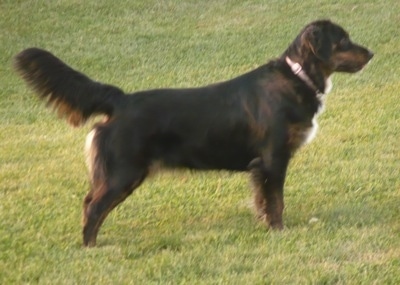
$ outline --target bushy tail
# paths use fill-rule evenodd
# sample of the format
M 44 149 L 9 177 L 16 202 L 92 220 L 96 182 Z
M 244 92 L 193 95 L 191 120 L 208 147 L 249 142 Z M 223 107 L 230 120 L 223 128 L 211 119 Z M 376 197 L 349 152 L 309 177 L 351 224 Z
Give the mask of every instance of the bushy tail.
M 49 106 L 52 106 L 56 110 L 60 117 L 64 117 L 72 126 L 79 126 L 85 123 L 87 119 L 93 115 L 98 114 L 112 115 L 118 102 L 124 97 L 124 92 L 118 88 L 113 86 L 100 83 L 92 80 L 83 74 L 73 69 L 49 52 L 38 48 L 28 48 L 15 56 L 14 65 L 17 71 L 28 84 L 38 95 L 42 99 L 47 101 Z

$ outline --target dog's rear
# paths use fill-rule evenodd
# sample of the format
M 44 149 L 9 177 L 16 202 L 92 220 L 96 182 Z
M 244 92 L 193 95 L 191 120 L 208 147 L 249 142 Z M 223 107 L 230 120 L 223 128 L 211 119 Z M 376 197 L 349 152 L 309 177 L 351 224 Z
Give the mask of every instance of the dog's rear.
M 50 106 L 54 107 L 60 117 L 64 117 L 71 125 L 76 126 L 82 125 L 91 116 L 95 114 L 104 114 L 110 116 L 113 114 L 116 105 L 122 100 L 124 93 L 119 88 L 93 81 L 83 74 L 73 69 L 52 54 L 44 50 L 36 48 L 29 48 L 18 54 L 15 58 L 14 64 L 16 69 L 25 80 L 36 92 L 40 98 L 47 101 Z
M 68 123 L 74 126 L 79 126 L 83 124 L 92 116 L 98 114 L 106 115 L 109 120 L 117 110 L 123 104 L 126 97 L 123 91 L 114 86 L 100 83 L 92 80 L 85 75 L 73 69 L 49 52 L 38 48 L 29 48 L 16 55 L 14 62 L 15 69 L 25 80 L 41 99 L 47 101 L 48 105 L 54 108 L 58 115 L 66 119 Z M 103 151 L 107 142 L 107 135 L 99 124 L 87 136 L 86 146 L 87 162 L 91 178 L 91 190 L 84 200 L 83 218 L 85 245 L 94 245 L 98 229 L 105 217 L 104 213 L 112 209 L 115 200 L 123 200 L 126 195 L 116 190 L 115 193 L 122 194 L 118 197 L 104 197 L 99 194 L 106 191 L 107 187 L 113 187 L 126 190 L 132 186 L 133 182 L 126 185 L 122 182 L 123 186 L 118 182 L 110 186 L 107 182 L 107 177 L 105 173 L 106 163 Z M 123 181 L 123 169 L 120 173 L 121 179 L 115 179 Z M 100 196 L 105 200 L 103 205 L 100 200 Z M 89 207 L 89 203 L 94 203 L 94 207 Z

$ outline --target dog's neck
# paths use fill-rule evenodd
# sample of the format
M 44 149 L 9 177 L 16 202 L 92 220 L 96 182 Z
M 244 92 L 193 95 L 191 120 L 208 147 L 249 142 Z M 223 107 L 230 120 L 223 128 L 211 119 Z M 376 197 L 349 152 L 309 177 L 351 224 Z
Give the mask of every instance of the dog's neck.
M 291 60 L 289 56 L 285 57 L 286 62 L 289 66 L 294 74 L 300 78 L 310 89 L 314 90 L 314 91 L 317 96 L 317 97 L 321 97 L 326 94 L 330 92 L 332 88 L 332 83 L 329 77 L 325 82 L 325 86 L 323 91 L 322 91 L 317 87 L 313 81 L 307 74 L 303 68 L 300 64 Z

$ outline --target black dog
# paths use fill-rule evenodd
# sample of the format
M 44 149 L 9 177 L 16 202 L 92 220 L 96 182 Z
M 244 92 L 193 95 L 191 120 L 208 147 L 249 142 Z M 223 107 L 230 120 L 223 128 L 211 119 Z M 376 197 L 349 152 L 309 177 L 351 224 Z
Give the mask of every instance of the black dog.
M 32 88 L 72 125 L 79 126 L 92 116 L 99 114 L 106 115 L 106 120 L 96 124 L 86 140 L 87 159 L 91 177 L 91 189 L 84 200 L 83 215 L 83 241 L 85 246 L 94 246 L 99 228 L 110 211 L 129 196 L 142 182 L 156 163 L 169 168 L 184 168 L 210 170 L 221 169 L 236 171 L 250 171 L 254 185 L 255 201 L 259 217 L 265 220 L 268 226 L 275 229 L 282 229 L 283 195 L 283 189 L 288 163 L 295 151 L 303 144 L 310 141 L 316 133 L 316 117 L 322 109 L 323 98 L 331 86 L 329 78 L 333 72 L 344 72 L 353 73 L 362 69 L 374 55 L 371 51 L 350 41 L 348 33 L 339 26 L 327 20 L 320 20 L 307 25 L 281 57 L 234 79 L 200 88 L 180 89 L 161 89 L 138 92 L 128 96 L 116 87 L 99 83 L 72 69 L 49 52 L 36 48 L 25 49 L 15 57 L 15 66 L 17 70 Z

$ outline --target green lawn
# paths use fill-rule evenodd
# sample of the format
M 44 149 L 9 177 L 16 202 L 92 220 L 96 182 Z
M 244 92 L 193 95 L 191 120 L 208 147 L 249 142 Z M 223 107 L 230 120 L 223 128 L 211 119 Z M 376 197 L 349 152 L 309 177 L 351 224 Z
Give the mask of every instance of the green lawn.
M 106 0 L 59 0 L 49 1 L 0 0 L 0 284 L 400 284 L 400 36 L 400 5 L 398 0 L 249 1 L 141 0 L 110 1 Z M 334 89 L 327 99 L 326 111 L 320 118 L 320 129 L 316 139 L 297 154 L 290 166 L 286 187 L 285 232 L 269 232 L 255 220 L 249 205 L 251 194 L 247 175 L 224 172 L 181 172 L 163 173 L 149 180 L 108 217 L 98 237 L 98 248 L 84 249 L 81 245 L 81 205 L 88 188 L 83 146 L 90 124 L 81 129 L 72 129 L 43 106 L 11 69 L 12 57 L 22 49 L 35 46 L 50 50 L 71 65 L 97 80 L 113 84 L 129 91 L 159 87 L 178 87 L 197 86 L 234 77 L 280 55 L 305 24 L 319 18 L 329 18 L 343 25 L 356 41 L 371 48 L 376 54 L 372 62 L 361 74 L 333 76 Z

